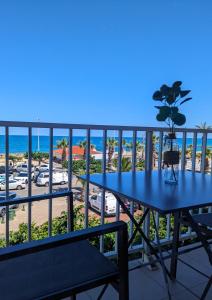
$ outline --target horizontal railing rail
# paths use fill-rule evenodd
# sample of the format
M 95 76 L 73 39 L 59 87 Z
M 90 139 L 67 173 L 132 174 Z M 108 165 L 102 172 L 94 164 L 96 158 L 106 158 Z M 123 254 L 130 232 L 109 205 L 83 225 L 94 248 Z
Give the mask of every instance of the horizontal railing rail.
M 155 132 L 159 131 L 168 132 L 170 131 L 170 129 L 166 127 L 161 127 L 139 126 L 135 126 L 113 125 L 106 125 L 84 124 L 79 124 L 59 123 L 37 122 L 31 122 L 11 121 L 0 121 L 0 126 L 6 127 L 17 127 L 38 128 L 43 128 L 50 129 L 48 128 L 61 129 L 80 129 L 101 130 L 112 130 L 133 131 L 150 131 Z M 202 133 L 212 133 L 212 129 L 187 128 L 174 128 L 175 133 L 176 132 L 182 132 L 195 133 L 193 132 Z
M 4 200 L 0 201 L 0 207 L 3 206 L 8 206 L 12 205 L 17 204 L 31 203 L 37 201 L 48 200 L 50 197 L 51 199 L 58 198 L 68 196 L 73 196 L 73 194 L 71 191 L 68 191 L 64 192 L 55 192 L 50 194 L 50 193 L 38 195 L 34 195 L 29 197 L 24 197 L 12 199 Z

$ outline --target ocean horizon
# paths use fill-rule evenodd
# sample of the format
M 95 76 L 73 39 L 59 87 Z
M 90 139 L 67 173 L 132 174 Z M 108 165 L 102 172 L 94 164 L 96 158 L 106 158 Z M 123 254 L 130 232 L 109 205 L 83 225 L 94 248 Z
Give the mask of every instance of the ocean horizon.
M 28 151 L 28 135 L 9 135 L 9 153 L 24 153 Z M 32 139 L 32 151 L 49 152 L 49 143 L 50 141 L 49 136 L 43 135 L 39 136 L 39 147 L 38 144 L 38 136 L 33 134 Z M 103 150 L 103 138 L 98 136 L 92 136 L 91 139 L 91 144 L 95 145 L 96 150 L 101 151 Z M 0 154 L 5 154 L 5 135 L 0 135 Z M 73 145 L 79 145 L 81 141 L 86 140 L 86 136 L 74 136 L 72 140 Z M 53 136 L 53 146 L 55 150 L 56 148 L 57 142 L 64 138 L 68 139 L 68 136 Z M 201 150 L 202 143 L 202 139 L 198 137 L 197 142 L 197 151 Z M 193 143 L 193 138 L 187 138 L 186 142 L 187 146 Z M 127 143 L 132 142 L 132 137 L 123 137 Z M 180 149 L 182 146 L 182 138 L 177 138 L 178 143 Z M 207 139 L 207 146 L 212 147 L 212 139 Z M 143 137 L 138 137 L 136 140 L 143 141 Z M 115 137 L 117 140 L 119 138 Z

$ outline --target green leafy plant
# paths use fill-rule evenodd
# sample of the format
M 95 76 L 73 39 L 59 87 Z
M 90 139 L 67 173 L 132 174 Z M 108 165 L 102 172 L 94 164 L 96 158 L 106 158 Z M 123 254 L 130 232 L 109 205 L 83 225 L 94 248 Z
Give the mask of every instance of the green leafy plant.
M 172 133 L 175 126 L 181 126 L 185 124 L 186 120 L 186 118 L 184 114 L 180 113 L 179 108 L 181 105 L 191 100 L 193 98 L 189 97 L 185 97 L 190 93 L 190 90 L 182 90 L 181 88 L 182 82 L 180 81 L 175 81 L 171 87 L 170 87 L 165 84 L 163 84 L 160 88 L 160 90 L 157 90 L 153 95 L 153 100 L 161 102 L 162 106 L 155 106 L 159 111 L 156 117 L 158 121 L 166 122 L 166 123 L 169 127 Z

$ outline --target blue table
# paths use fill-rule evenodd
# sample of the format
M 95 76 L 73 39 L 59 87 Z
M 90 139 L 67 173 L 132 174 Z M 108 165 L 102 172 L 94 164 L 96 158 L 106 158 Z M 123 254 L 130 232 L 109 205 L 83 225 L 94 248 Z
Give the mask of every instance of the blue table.
M 116 173 L 96 174 L 80 176 L 80 178 L 105 190 L 112 192 L 118 201 L 123 210 L 129 217 L 135 226 L 135 230 L 129 242 L 129 246 L 133 241 L 137 232 L 139 232 L 151 251 L 156 256 L 162 267 L 168 292 L 169 299 L 171 299 L 168 283 L 167 274 L 172 279 L 176 279 L 177 260 L 179 241 L 179 234 L 181 215 L 186 216 L 190 223 L 191 228 L 196 231 L 196 227 L 190 214 L 189 210 L 212 205 L 212 176 L 206 174 L 189 172 L 190 171 L 179 171 L 178 184 L 176 185 L 170 185 L 165 183 L 163 171 L 152 171 L 128 172 Z M 159 235 L 153 211 L 157 211 L 162 214 L 174 213 L 174 229 L 173 244 L 170 273 L 165 266 L 160 243 Z M 153 225 L 156 232 L 159 254 L 157 252 L 152 245 L 148 238 L 141 229 L 141 226 L 147 215 L 150 211 L 152 213 L 153 221 Z M 139 222 L 136 221 L 134 217 L 123 203 L 122 199 L 123 197 L 142 205 L 146 208 L 144 213 Z

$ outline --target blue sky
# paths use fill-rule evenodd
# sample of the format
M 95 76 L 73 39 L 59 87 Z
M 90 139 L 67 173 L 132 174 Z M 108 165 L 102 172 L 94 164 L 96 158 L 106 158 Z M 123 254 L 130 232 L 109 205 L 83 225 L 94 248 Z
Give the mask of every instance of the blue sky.
M 45 122 L 90 123 L 99 124 L 140 125 L 163 125 L 155 121 L 156 110 L 152 98 L 152 93 L 164 83 L 170 84 L 176 80 L 182 80 L 186 89 L 191 89 L 193 101 L 184 105 L 183 110 L 187 116 L 187 128 L 204 121 L 212 125 L 212 2 L 208 0 L 76 0 L 33 0 L 20 1 L 0 0 L 0 99 L 1 103 L 0 120 L 6 120 L 35 121 L 39 119 Z

